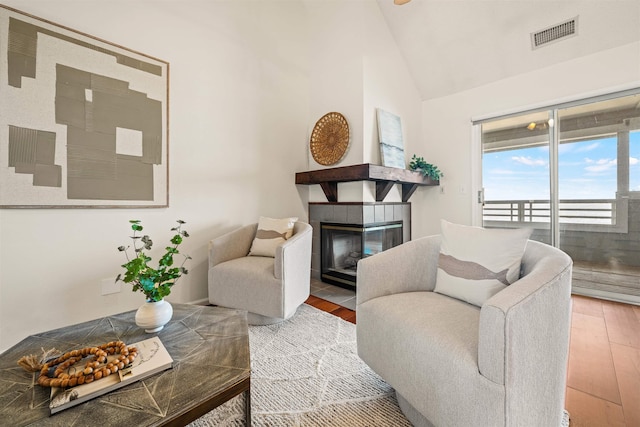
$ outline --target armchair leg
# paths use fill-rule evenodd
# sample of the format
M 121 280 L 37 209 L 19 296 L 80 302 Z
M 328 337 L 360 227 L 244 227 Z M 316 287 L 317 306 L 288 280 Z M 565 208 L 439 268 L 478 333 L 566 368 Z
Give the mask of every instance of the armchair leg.
M 283 321 L 287 319 L 282 318 L 265 316 L 259 314 L 248 312 L 247 315 L 247 320 L 249 325 L 266 325 L 275 324 Z

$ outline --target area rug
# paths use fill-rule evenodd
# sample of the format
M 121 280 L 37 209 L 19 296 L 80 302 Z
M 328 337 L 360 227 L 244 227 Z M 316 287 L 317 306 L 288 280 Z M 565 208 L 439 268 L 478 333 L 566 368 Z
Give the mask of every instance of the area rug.
M 394 391 L 357 356 L 355 325 L 303 303 L 293 318 L 278 324 L 266 326 L 249 326 L 249 333 L 252 369 L 251 380 L 251 394 L 252 426 L 276 427 L 321 426 L 369 427 L 378 426 L 411 427 L 411 423 L 403 415 L 396 400 Z M 244 426 L 244 396 L 240 395 L 191 423 L 190 427 L 216 427 Z M 563 427 L 570 425 L 566 412 Z
M 286 427 L 301 426 L 412 426 L 400 411 L 393 389 L 368 367 L 357 355 L 355 325 L 303 303 L 291 320 L 274 325 L 249 327 L 252 371 L 251 388 L 252 426 Z M 245 396 L 241 395 L 205 415 L 192 423 L 191 427 L 218 426 L 244 426 L 243 407 Z

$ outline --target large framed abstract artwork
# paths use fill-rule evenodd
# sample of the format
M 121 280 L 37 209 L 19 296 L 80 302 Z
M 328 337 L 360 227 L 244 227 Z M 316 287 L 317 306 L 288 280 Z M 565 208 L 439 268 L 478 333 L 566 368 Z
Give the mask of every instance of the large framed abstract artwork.
M 168 207 L 169 162 L 168 120 L 169 66 L 166 62 L 0 5 L 0 208 L 62 208 Z

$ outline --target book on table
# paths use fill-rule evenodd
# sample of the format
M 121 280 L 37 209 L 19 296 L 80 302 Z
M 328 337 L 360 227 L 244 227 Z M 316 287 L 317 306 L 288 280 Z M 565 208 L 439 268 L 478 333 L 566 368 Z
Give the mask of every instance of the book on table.
M 172 367 L 173 360 L 158 336 L 128 345 L 128 347 L 136 347 L 138 351 L 136 359 L 132 362 L 130 367 L 101 379 L 66 389 L 54 387 L 51 390 L 50 411 L 52 415 L 56 413 L 135 382 L 141 380 Z M 111 355 L 108 360 L 116 359 L 116 355 Z

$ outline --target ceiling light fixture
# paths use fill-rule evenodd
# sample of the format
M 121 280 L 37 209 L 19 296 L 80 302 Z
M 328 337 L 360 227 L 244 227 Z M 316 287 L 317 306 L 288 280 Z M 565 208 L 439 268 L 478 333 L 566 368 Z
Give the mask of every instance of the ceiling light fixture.
M 407 3 L 412 0 L 394 0 L 394 4 L 397 5 L 403 5 Z

